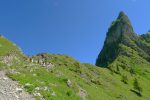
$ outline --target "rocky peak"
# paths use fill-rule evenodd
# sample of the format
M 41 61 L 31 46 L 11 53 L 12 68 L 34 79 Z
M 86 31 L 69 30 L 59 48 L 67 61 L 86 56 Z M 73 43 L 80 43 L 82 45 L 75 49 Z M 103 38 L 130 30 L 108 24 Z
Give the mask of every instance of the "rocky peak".
M 106 43 L 115 42 L 119 40 L 121 38 L 125 36 L 129 36 L 129 37 L 134 35 L 134 33 L 133 28 L 129 19 L 125 14 L 124 12 L 120 12 L 118 18 L 114 21 L 112 23 L 107 33 L 106 42 L 105 40 Z
M 97 59 L 96 64 L 98 66 L 104 66 L 104 67 L 108 65 L 110 63 L 116 58 L 119 53 L 119 45 L 120 43 L 124 43 L 128 44 L 129 39 L 133 39 L 135 36 L 133 29 L 133 28 L 129 19 L 125 14 L 124 12 L 120 12 L 119 15 L 115 21 L 113 21 L 107 33 L 103 48 L 100 53 Z
M 117 19 L 119 19 L 121 22 L 126 23 L 128 22 L 130 25 L 130 21 L 127 15 L 122 11 L 119 13 L 119 15 Z
M 142 34 L 141 37 L 148 42 L 150 42 L 150 32 L 149 30 L 146 34 Z

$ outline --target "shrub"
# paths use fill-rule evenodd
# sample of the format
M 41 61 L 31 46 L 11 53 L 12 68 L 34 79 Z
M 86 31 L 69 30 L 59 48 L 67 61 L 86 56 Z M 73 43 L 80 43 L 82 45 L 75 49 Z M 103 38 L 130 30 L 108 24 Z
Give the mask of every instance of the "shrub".
M 101 85 L 101 82 L 98 80 L 96 80 L 92 79 L 91 82 L 97 85 Z
M 122 78 L 122 82 L 125 82 L 123 83 L 128 84 L 128 79 L 126 75 L 123 75 Z
M 67 91 L 66 95 L 67 93 L 67 96 L 71 96 L 72 95 L 72 91 Z
M 137 79 L 135 78 L 133 85 L 134 85 L 134 89 L 137 91 L 139 96 L 142 96 L 141 91 L 142 93 L 142 88 L 139 83 Z
M 132 67 L 130 70 L 130 74 L 133 75 L 135 74 L 135 71 Z

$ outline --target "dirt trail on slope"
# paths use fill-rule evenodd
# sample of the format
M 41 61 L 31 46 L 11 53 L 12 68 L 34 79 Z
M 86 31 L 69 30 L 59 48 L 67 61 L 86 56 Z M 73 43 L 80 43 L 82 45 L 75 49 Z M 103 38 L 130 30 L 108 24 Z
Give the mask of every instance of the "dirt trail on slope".
M 19 86 L 17 83 L 18 82 L 13 81 L 6 76 L 4 71 L 0 71 L 0 100 L 34 100 L 33 96 L 30 95 L 26 92 L 20 87 Z

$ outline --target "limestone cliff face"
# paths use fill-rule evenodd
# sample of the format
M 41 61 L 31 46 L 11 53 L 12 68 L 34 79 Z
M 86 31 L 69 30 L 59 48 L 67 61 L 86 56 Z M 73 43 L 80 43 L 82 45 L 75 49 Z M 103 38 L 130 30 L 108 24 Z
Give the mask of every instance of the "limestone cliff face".
M 135 33 L 134 32 L 129 19 L 128 18 L 124 13 L 125 12 L 120 12 L 120 13 L 117 19 L 115 20 L 117 21 L 113 21 L 112 24 L 109 29 L 107 33 L 107 35 L 106 39 L 105 44 L 108 44 L 113 42 L 117 42 L 121 37 L 125 35 L 131 36 Z
M 119 16 L 118 17 L 115 21 L 113 21 L 107 33 L 103 48 L 98 57 L 96 61 L 96 65 L 98 66 L 102 66 L 105 67 L 115 59 L 119 53 L 119 43 L 123 42 L 123 38 L 128 37 L 132 38 L 135 35 L 129 19 L 128 18 L 124 13 L 125 12 L 120 12 Z M 124 42 L 126 42 L 125 39 Z
M 124 45 L 131 48 L 139 53 L 140 56 L 143 56 L 144 59 L 149 60 L 150 60 L 149 53 L 150 55 L 150 47 L 143 42 L 142 39 L 144 40 L 148 38 L 148 35 L 142 35 L 141 38 L 136 34 L 135 33 L 132 26 L 130 21 L 128 17 L 126 16 L 124 12 L 120 12 L 119 16 L 118 17 L 115 21 L 113 21 L 109 29 L 108 30 L 104 44 L 104 45 L 101 51 L 98 56 L 97 60 L 96 61 L 96 65 L 99 66 L 106 67 L 115 60 L 118 56 L 119 55 L 124 54 L 124 52 L 127 52 L 122 49 L 120 45 Z

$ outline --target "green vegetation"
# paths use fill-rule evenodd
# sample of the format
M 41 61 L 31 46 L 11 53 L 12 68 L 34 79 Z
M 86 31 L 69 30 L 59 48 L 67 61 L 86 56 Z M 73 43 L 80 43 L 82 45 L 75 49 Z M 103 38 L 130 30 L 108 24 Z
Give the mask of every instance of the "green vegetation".
M 142 96 L 142 92 L 141 94 L 142 90 L 142 89 L 137 79 L 135 77 L 134 84 L 134 89 L 138 91 L 138 95 L 141 96 Z
M 128 79 L 127 76 L 123 75 L 122 78 L 122 83 L 123 81 L 126 85 L 128 83 Z
M 84 64 L 68 56 L 59 54 L 51 54 L 43 53 L 39 54 L 29 57 L 23 54 L 18 47 L 3 37 L 0 37 L 0 70 L 4 70 L 7 71 L 7 76 L 16 81 L 25 88 L 25 90 L 34 96 L 36 100 L 44 99 L 47 100 L 150 100 L 150 86 L 149 88 L 150 80 L 150 43 L 146 39 L 141 36 L 136 36 L 133 32 L 131 25 L 127 17 L 122 13 L 121 13 L 118 20 L 113 24 L 111 29 L 108 33 L 104 45 L 104 47 L 99 56 L 96 63 L 97 66 L 89 64 Z
M 134 90 L 131 89 L 133 93 L 137 94 L 137 96 L 143 96 L 143 94 L 145 94 L 149 95 L 148 92 L 149 91 L 148 86 L 150 79 L 150 40 L 150 32 L 147 33 L 140 36 L 136 35 L 134 32 L 130 22 L 127 16 L 122 12 L 121 12 L 118 17 L 116 21 L 113 22 L 107 33 L 106 40 L 105 40 L 103 48 L 98 57 L 96 63 L 96 65 L 101 67 L 102 66 L 107 68 L 110 70 L 112 75 L 114 75 L 114 73 L 122 77 L 121 80 L 125 85 L 129 85 L 133 83 L 134 89 Z M 138 80 L 133 80 L 136 79 L 138 76 Z M 142 91 L 143 89 L 143 93 Z
M 23 54 L 19 51 L 14 55 L 6 55 L 13 49 L 18 50 L 12 43 L 7 40 L 5 43 L 9 42 L 10 44 L 8 47 L 7 44 L 2 44 L 7 46 L 4 46 L 3 47 L 3 51 L 7 47 L 7 51 L 4 56 L 0 56 L 2 58 L 8 59 L 4 57 L 6 56 L 16 58 L 12 60 L 14 61 L 9 60 L 13 64 L 6 63 L 1 59 L 0 64 L 2 70 L 4 69 L 8 71 L 7 75 L 12 79 L 19 82 L 28 92 L 34 95 L 37 100 L 44 98 L 47 100 L 80 100 L 86 98 L 86 99 L 95 100 L 101 100 L 99 99 L 108 100 L 117 100 L 128 98 L 126 99 L 132 100 L 132 98 L 137 99 L 139 99 L 139 97 L 135 92 L 129 91 L 134 88 L 133 82 L 134 84 L 134 77 L 140 76 L 138 77 L 141 77 L 137 80 L 142 84 L 139 85 L 143 88 L 141 100 L 146 100 L 150 99 L 148 94 L 150 89 L 148 85 L 150 84 L 149 69 L 145 67 L 145 69 L 141 70 L 142 68 L 140 64 L 138 64 L 139 69 L 136 69 L 136 66 L 134 66 L 134 69 L 137 74 L 138 75 L 133 74 L 132 76 L 128 70 L 130 69 L 124 68 L 127 70 L 124 70 L 123 63 L 129 64 L 126 66 L 132 66 L 137 62 L 135 58 L 135 63 L 131 64 L 129 59 L 125 57 L 121 57 L 117 59 L 116 60 L 112 65 L 112 71 L 109 70 L 105 68 L 101 68 L 93 65 L 87 64 L 82 64 L 69 56 L 57 54 L 39 54 L 29 58 L 26 56 L 22 56 Z M 42 66 L 38 60 L 41 60 L 41 58 L 44 63 L 50 63 L 53 65 L 49 67 Z M 148 67 L 149 63 L 145 61 L 142 62 Z M 143 72 L 144 70 L 147 70 L 144 75 Z M 135 89 L 138 93 L 139 91 L 140 90 Z M 115 66 L 118 66 L 118 68 L 115 69 Z M 0 39 L 0 43 L 1 45 L 1 41 Z M 2 51 L 0 52 L 6 52 Z M 119 66 L 121 65 L 122 67 Z

